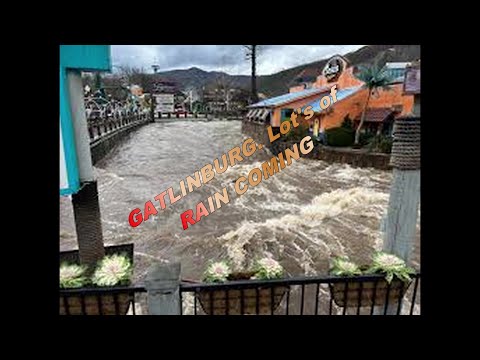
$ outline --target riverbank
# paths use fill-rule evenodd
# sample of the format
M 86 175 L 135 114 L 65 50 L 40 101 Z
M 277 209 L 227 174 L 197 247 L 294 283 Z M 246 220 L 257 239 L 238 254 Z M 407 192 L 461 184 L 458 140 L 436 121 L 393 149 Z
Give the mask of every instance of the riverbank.
M 373 168 L 381 170 L 391 170 L 389 154 L 371 152 L 367 149 L 354 149 L 350 147 L 334 147 L 317 144 L 312 152 L 306 155 L 307 158 L 322 160 L 328 163 L 342 163 L 347 164 L 353 167 L 366 168 Z M 295 140 L 285 140 L 281 138 L 271 143 L 265 125 L 246 121 L 242 121 L 242 130 L 247 136 L 251 136 L 256 142 L 263 144 L 268 147 L 271 152 L 275 155 L 282 152 L 288 148 L 292 148 L 293 145 L 299 141 Z

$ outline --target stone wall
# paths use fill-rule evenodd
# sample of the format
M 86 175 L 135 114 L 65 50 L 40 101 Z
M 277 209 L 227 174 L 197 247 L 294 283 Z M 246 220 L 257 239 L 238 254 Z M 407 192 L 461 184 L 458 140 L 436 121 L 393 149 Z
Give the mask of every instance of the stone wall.
M 337 162 L 350 164 L 353 167 L 372 167 L 378 169 L 387 170 L 391 170 L 390 161 L 390 154 L 368 152 L 364 150 L 333 148 L 320 145 L 317 145 L 311 154 L 313 158 L 319 159 L 331 163 Z
M 242 133 L 250 137 L 252 137 L 255 142 L 258 143 L 268 146 L 270 142 L 269 143 L 268 135 L 266 129 L 267 125 L 244 120 L 243 122 L 242 120 Z
M 304 157 L 318 159 L 331 163 L 347 163 L 354 167 L 372 167 L 378 169 L 388 170 L 391 169 L 390 163 L 390 155 L 382 153 L 373 153 L 363 149 L 337 148 L 325 146 L 319 144 L 315 146 L 312 152 Z M 283 151 L 287 148 L 290 148 L 299 141 L 283 141 L 281 138 L 272 143 L 269 142 L 268 134 L 265 125 L 246 121 L 242 121 L 242 131 L 248 136 L 252 137 L 256 143 L 260 143 L 267 147 L 275 155 Z M 272 128 L 274 134 L 279 133 L 279 128 Z

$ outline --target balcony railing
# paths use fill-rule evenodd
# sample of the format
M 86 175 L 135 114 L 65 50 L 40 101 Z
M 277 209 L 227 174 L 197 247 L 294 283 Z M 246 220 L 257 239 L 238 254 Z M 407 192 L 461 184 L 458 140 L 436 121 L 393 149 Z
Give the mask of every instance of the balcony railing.
M 271 280 L 246 280 L 212 284 L 198 283 L 182 283 L 180 289 L 182 301 L 182 314 L 201 315 L 263 315 L 380 315 L 384 314 L 395 315 L 420 314 L 420 299 L 419 294 L 420 274 L 413 275 L 411 283 L 405 283 L 395 280 L 389 284 L 385 281 L 383 276 L 377 275 L 350 277 L 301 277 Z
M 180 300 L 180 315 L 415 315 L 420 314 L 420 273 L 416 273 L 409 284 L 394 280 L 389 285 L 381 275 L 376 275 L 349 277 L 302 277 L 268 280 L 246 280 L 221 283 L 197 283 L 182 281 L 179 286 Z M 60 315 L 137 315 L 138 310 L 143 314 L 148 314 L 147 288 L 140 286 L 130 287 L 96 288 L 86 289 L 60 289 Z

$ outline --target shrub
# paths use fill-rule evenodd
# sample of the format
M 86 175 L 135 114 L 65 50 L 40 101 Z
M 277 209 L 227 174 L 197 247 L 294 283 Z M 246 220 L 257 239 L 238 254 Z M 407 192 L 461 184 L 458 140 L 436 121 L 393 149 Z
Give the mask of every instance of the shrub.
M 371 132 L 361 132 L 360 134 L 359 143 L 363 146 L 368 145 L 372 140 L 375 136 L 375 134 Z
M 354 138 L 355 134 L 354 130 L 342 127 L 338 127 L 336 128 L 332 128 L 325 131 L 326 134 L 327 144 L 331 146 L 351 146 L 354 142 Z
M 294 127 L 292 123 L 291 122 L 291 127 L 289 132 L 284 135 L 282 135 L 283 139 L 287 141 L 299 141 L 308 135 L 308 126 L 302 123 L 296 128 Z
M 349 118 L 348 114 L 344 119 L 341 125 L 342 128 L 349 129 L 353 130 L 353 121 Z
M 370 151 L 386 153 L 391 153 L 392 145 L 393 142 L 391 137 L 386 136 L 382 135 L 379 135 L 372 138 L 371 138 L 368 146 Z

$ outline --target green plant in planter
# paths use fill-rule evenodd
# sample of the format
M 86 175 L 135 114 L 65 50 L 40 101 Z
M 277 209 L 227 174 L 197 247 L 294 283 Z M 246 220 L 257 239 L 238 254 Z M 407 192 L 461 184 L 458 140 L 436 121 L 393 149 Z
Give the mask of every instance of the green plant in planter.
M 366 272 L 370 274 L 385 274 L 385 279 L 389 284 L 395 277 L 402 281 L 407 282 L 411 281 L 410 275 L 415 274 L 415 270 L 407 266 L 404 260 L 394 255 L 383 252 L 378 252 L 374 254 L 372 260 L 372 264 Z
M 60 288 L 78 288 L 83 286 L 88 283 L 88 279 L 85 275 L 86 267 L 80 265 L 63 263 L 60 267 Z
M 232 315 L 249 314 L 269 314 L 277 309 L 289 287 L 284 285 L 276 285 L 274 286 L 261 286 L 250 288 L 241 289 L 233 287 L 228 289 L 202 289 L 196 293 L 202 308 L 205 313 L 211 315 L 223 315 L 228 314 Z M 222 261 L 211 263 L 207 268 L 204 274 L 203 281 L 211 283 L 220 282 L 242 280 L 265 279 L 274 279 L 283 276 L 283 269 L 277 261 L 269 258 L 264 258 L 255 262 L 254 267 L 241 271 L 233 270 L 234 267 L 230 265 L 228 261 Z
M 332 265 L 330 269 L 330 273 L 337 276 L 351 276 L 362 275 L 362 271 L 358 265 L 350 261 L 347 257 L 343 256 L 339 256 L 332 259 Z
M 99 286 L 104 286 L 127 285 L 130 283 L 133 269 L 129 258 L 124 255 L 115 254 L 110 256 L 106 256 L 101 260 L 92 277 L 92 284 Z
M 210 264 L 207 268 L 204 274 L 203 278 L 204 282 L 223 282 L 227 280 L 229 276 L 232 272 L 229 264 L 225 261 L 221 261 L 219 262 L 215 262 Z
M 254 266 L 254 270 L 255 274 L 253 278 L 256 279 L 274 279 L 279 278 L 283 276 L 284 270 L 282 266 L 274 259 L 265 257 L 257 261 Z

